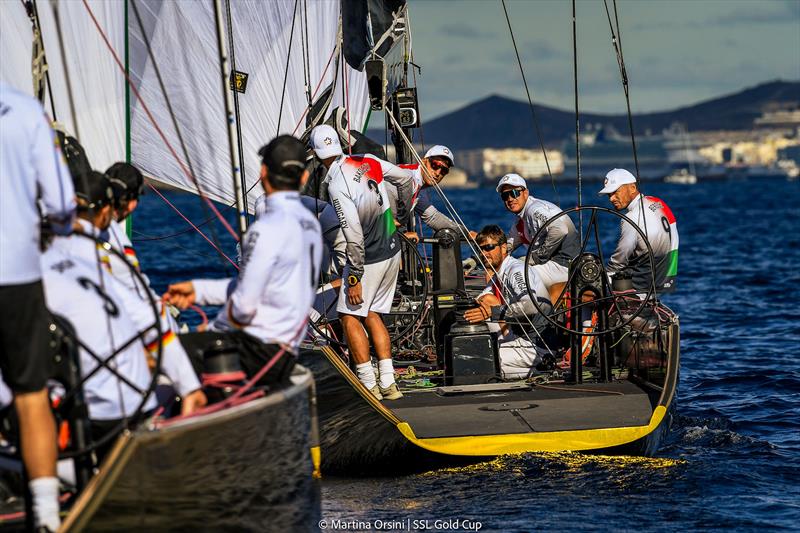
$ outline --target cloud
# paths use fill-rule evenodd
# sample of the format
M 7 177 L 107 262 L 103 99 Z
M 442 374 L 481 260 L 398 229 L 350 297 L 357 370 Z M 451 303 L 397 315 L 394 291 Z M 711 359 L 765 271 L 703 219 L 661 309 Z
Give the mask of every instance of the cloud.
M 449 37 L 468 39 L 487 39 L 494 38 L 493 34 L 474 27 L 467 24 L 455 22 L 446 24 L 440 27 L 439 31 L 443 34 Z
M 521 48 L 521 53 L 536 60 L 547 60 L 562 59 L 568 57 L 563 50 L 560 50 L 551 45 L 548 41 L 540 39 L 525 42 Z

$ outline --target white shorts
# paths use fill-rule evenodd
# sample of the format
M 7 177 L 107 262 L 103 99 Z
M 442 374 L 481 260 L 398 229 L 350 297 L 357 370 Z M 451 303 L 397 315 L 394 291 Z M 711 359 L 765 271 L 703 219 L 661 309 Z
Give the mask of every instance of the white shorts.
M 350 305 L 347 298 L 347 288 L 346 283 L 342 284 L 336 309 L 340 313 L 366 317 L 369 311 L 377 313 L 386 313 L 390 311 L 394 297 L 402 254 L 396 253 L 393 257 L 377 263 L 364 265 L 364 273 L 361 280 L 363 302 L 355 306 Z M 345 266 L 343 278 L 346 280 L 349 274 L 349 268 Z
M 554 261 L 549 261 L 543 264 L 532 265 L 532 267 L 540 277 L 547 290 L 553 285 L 557 283 L 566 283 L 568 279 L 568 268 L 559 264 Z

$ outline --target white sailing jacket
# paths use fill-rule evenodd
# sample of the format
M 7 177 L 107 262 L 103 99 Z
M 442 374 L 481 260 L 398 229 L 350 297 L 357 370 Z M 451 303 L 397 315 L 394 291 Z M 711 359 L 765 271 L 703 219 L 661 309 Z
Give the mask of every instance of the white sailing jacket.
M 629 203 L 625 215 L 630 219 L 646 234 L 654 256 L 656 290 L 661 293 L 674 290 L 677 273 L 679 237 L 675 217 L 666 203 L 656 197 L 644 196 L 640 194 Z M 634 288 L 639 291 L 647 291 L 653 280 L 651 273 L 646 243 L 634 227 L 622 220 L 619 240 L 615 251 L 609 260 L 607 269 L 609 274 L 624 271 L 631 275 Z
M 329 195 L 347 242 L 347 264 L 351 273 L 359 277 L 363 276 L 363 265 L 377 263 L 390 258 L 400 251 L 394 219 L 386 191 L 384 178 L 390 176 L 411 178 L 411 172 L 368 154 L 349 156 L 342 155 L 337 158 L 328 170 L 326 177 Z
M 37 194 L 45 215 L 66 227 L 70 226 L 75 207 L 75 194 L 70 174 L 44 111 L 38 101 L 13 89 L 4 83 L 0 83 L 0 285 L 6 285 L 30 283 L 41 279 L 40 252 L 40 217 L 37 207 Z
M 460 229 L 458 224 L 438 210 L 431 202 L 428 190 L 423 187 L 424 183 L 420 164 L 403 164 L 398 167 L 412 171 L 411 178 L 405 177 L 387 176 L 386 180 L 391 186 L 386 189 L 398 220 L 405 228 L 411 221 L 411 227 L 414 226 L 414 214 L 419 215 L 422 221 L 435 231 L 442 229 L 452 229 L 458 234 Z
M 270 194 L 264 203 L 264 210 L 245 235 L 240 273 L 237 279 L 207 280 L 193 280 L 197 304 L 203 305 L 225 305 L 211 325 L 211 330 L 224 331 L 239 328 L 266 343 L 279 343 L 287 345 L 295 352 L 303 335 L 305 322 L 314 300 L 319 279 L 322 248 L 320 224 L 314 215 L 303 207 L 298 192 L 281 191 Z
M 124 287 L 100 264 L 86 257 L 95 255 L 95 245 L 91 240 L 78 236 L 56 237 L 51 246 L 42 256 L 43 283 L 47 307 L 70 322 L 80 340 L 101 358 L 105 358 L 136 335 L 152 325 L 156 318 L 151 307 Z M 132 414 L 141 401 L 141 395 L 106 369 L 101 367 L 84 385 L 90 418 L 100 420 L 118 419 Z M 160 341 L 163 347 L 161 370 L 173 383 L 181 397 L 201 387 L 186 353 L 172 332 L 165 328 L 165 317 L 159 316 L 163 337 L 159 339 L 154 329 L 146 333 L 144 341 L 148 350 L 155 352 Z M 142 390 L 147 388 L 151 380 L 144 346 L 138 341 L 133 343 L 109 364 Z M 97 360 L 81 348 L 81 373 L 86 376 L 98 366 Z M 150 397 L 145 406 L 146 410 L 155 407 L 155 399 Z
M 539 313 L 533 303 L 526 287 L 524 269 L 524 260 L 518 259 L 511 256 L 507 256 L 487 286 L 478 297 L 493 293 L 501 301 L 501 306 L 497 313 L 493 312 L 493 318 L 500 319 L 507 317 L 521 318 L 526 316 L 530 319 Z M 548 291 L 541 279 L 533 268 L 528 266 L 528 278 L 540 307 L 547 312 L 552 308 Z M 536 327 L 547 324 L 543 319 L 532 320 Z
M 563 216 L 548 226 L 547 230 L 541 235 L 536 243 L 531 242 L 538 231 L 547 221 L 562 212 L 561 208 L 550 202 L 529 196 L 525 206 L 517 215 L 519 219 L 515 225 L 509 230 L 508 247 L 512 250 L 522 245 L 533 246 L 536 264 L 543 264 L 551 260 L 562 266 L 568 267 L 570 261 L 580 252 L 580 241 L 574 224 L 568 216 Z

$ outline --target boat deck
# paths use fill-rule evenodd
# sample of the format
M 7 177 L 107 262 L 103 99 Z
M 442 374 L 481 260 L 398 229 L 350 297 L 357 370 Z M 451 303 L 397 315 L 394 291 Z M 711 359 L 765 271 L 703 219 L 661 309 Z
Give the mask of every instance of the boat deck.
M 523 384 L 474 385 L 455 387 L 444 387 L 419 391 L 408 391 L 402 399 L 382 402 L 399 418 L 409 424 L 418 438 L 430 438 L 562 431 L 640 426 L 647 426 L 654 411 L 648 394 L 629 380 L 610 383 L 595 383 L 576 385 L 550 384 L 531 387 Z

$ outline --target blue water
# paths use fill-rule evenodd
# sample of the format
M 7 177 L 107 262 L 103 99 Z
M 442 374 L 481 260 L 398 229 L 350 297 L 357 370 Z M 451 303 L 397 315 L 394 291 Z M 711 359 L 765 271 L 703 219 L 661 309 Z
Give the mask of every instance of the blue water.
M 627 530 L 665 531 L 735 529 L 739 531 L 763 529 L 800 530 L 800 327 L 800 183 L 778 180 L 735 182 L 712 182 L 689 186 L 648 183 L 644 192 L 665 199 L 677 218 L 681 242 L 678 291 L 666 301 L 681 317 L 681 376 L 675 420 L 671 433 L 656 458 L 613 458 L 567 454 L 514 456 L 462 469 L 450 469 L 396 478 L 323 479 L 323 516 L 331 530 L 337 520 L 346 523 L 348 531 L 401 529 L 465 531 L 480 524 L 483 531 L 579 530 L 584 531 Z M 144 268 L 159 291 L 170 281 L 202 276 L 215 277 L 234 273 L 206 242 L 192 232 L 173 239 L 135 243 Z M 490 189 L 446 191 L 471 229 L 493 222 L 509 228 L 513 220 Z M 134 239 L 182 231 L 187 226 L 154 195 L 148 195 L 136 215 Z M 187 194 L 169 195 L 195 223 L 205 218 L 197 198 Z M 575 204 L 575 188 L 558 188 L 562 208 Z M 594 194 L 598 184 L 585 185 L 584 204 L 607 205 Z M 235 255 L 231 237 L 215 224 L 224 252 Z M 557 198 L 549 184 L 534 187 L 534 193 L 548 200 Z

